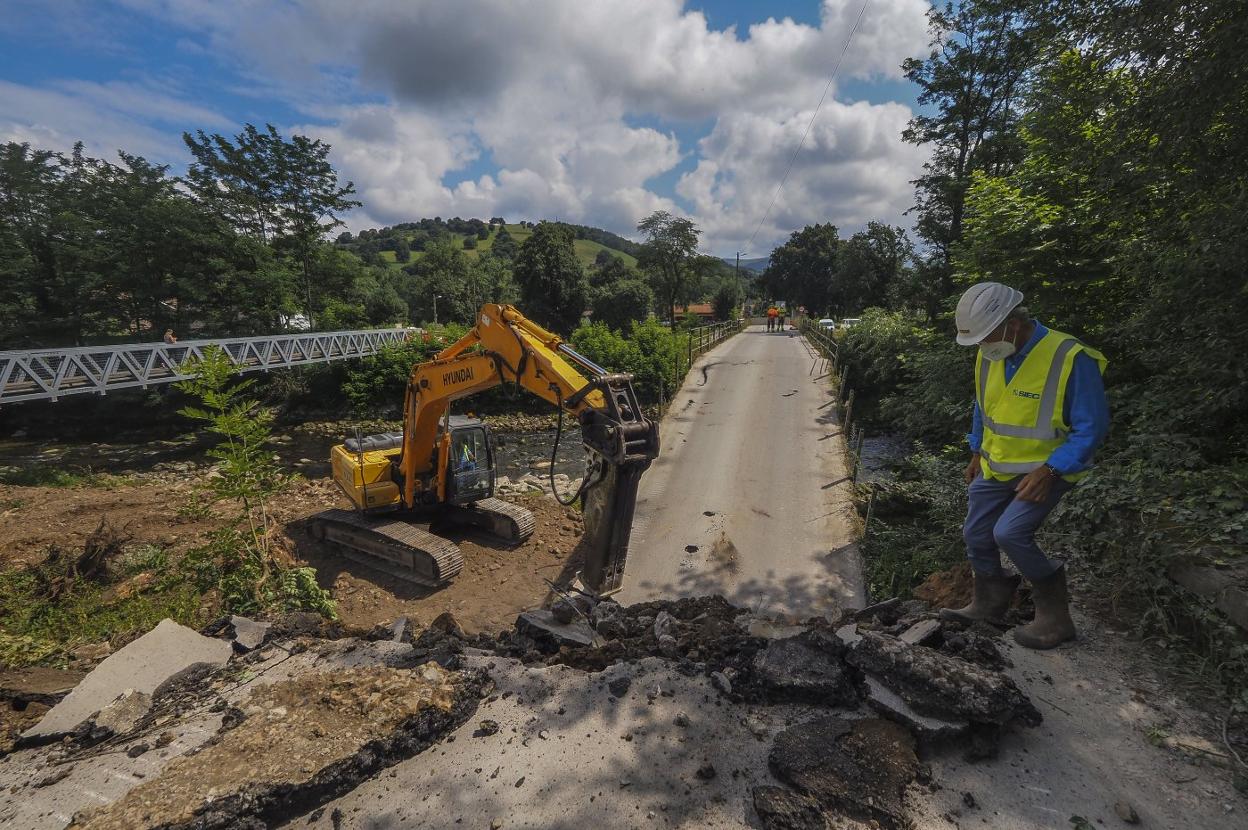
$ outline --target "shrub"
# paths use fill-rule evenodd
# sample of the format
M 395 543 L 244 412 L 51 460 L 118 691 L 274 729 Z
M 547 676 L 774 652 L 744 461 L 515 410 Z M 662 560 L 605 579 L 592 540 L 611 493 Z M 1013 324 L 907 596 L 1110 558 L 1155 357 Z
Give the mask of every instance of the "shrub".
M 675 334 L 651 318 L 641 322 L 634 322 L 627 336 L 611 330 L 608 326 L 598 323 L 581 327 L 572 334 L 572 343 L 581 354 L 610 371 L 631 373 L 634 377 L 634 386 L 642 403 L 654 403 L 660 400 L 660 395 L 669 396 L 674 392 L 677 381 L 677 358 L 687 346 L 687 335 Z

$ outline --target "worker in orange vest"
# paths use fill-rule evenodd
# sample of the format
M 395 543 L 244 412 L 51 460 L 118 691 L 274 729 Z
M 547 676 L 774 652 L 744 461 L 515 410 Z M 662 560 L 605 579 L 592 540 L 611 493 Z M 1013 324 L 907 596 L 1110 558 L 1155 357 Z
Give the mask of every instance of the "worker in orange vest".
M 776 330 L 779 312 L 775 306 L 770 306 L 767 311 L 767 315 L 768 331 L 770 332 Z

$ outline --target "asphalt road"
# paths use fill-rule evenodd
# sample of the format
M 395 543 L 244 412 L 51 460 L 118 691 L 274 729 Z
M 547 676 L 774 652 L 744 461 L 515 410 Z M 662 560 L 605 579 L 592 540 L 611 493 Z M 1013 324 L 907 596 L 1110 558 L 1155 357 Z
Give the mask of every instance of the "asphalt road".
M 798 333 L 769 333 L 758 325 L 726 341 L 697 361 L 661 425 L 661 455 L 642 478 L 623 588 L 618 599 L 628 603 L 657 598 L 721 593 L 735 604 L 789 617 L 836 616 L 843 607 L 862 607 L 864 594 L 844 445 L 829 379 L 818 377 L 817 358 Z

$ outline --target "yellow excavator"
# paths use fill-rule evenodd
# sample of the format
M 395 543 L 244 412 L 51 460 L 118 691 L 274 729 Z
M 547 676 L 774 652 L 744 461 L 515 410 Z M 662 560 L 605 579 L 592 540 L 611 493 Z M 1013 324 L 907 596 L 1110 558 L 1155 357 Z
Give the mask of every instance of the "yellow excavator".
M 456 544 L 428 530 L 450 523 L 478 527 L 512 545 L 526 540 L 536 528 L 532 512 L 494 497 L 494 451 L 487 425 L 480 420 L 448 414 L 451 402 L 509 382 L 555 404 L 559 414 L 555 451 L 562 435 L 565 414 L 577 418 L 588 464 L 577 496 L 582 497 L 587 549 L 581 580 L 586 588 L 604 595 L 620 588 L 640 477 L 659 453 L 658 427 L 643 415 L 628 374 L 610 374 L 510 305 L 486 304 L 478 311 L 473 328 L 431 360 L 413 366 L 406 389 L 403 431 L 349 439 L 330 450 L 334 480 L 352 502 L 356 510 L 331 510 L 316 515 L 311 530 L 317 538 L 338 544 L 347 556 L 395 576 L 423 585 L 441 586 L 459 574 L 464 560 Z

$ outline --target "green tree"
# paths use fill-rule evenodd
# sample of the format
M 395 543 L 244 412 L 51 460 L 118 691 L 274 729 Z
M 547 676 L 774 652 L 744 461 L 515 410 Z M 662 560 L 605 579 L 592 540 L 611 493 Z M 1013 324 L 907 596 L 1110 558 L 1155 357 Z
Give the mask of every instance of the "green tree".
M 907 287 L 912 284 L 910 265 L 913 255 L 913 248 L 904 231 L 878 222 L 869 222 L 865 230 L 856 233 L 842 244 L 839 251 L 837 275 L 838 293 L 843 294 L 845 307 L 857 312 L 872 307 L 886 308 L 906 304 Z
M 405 239 L 400 238 L 396 240 L 394 249 L 396 262 L 403 263 L 410 261 L 411 257 L 411 252 L 409 244 Z
M 627 331 L 632 322 L 646 319 L 654 305 L 654 295 L 647 284 L 637 279 L 625 279 L 610 284 L 594 292 L 593 311 L 593 321 L 604 324 L 617 331 Z
M 837 228 L 830 224 L 815 224 L 792 233 L 786 243 L 773 251 L 769 265 L 762 278 L 764 289 L 768 295 L 804 306 L 814 315 L 829 311 L 841 317 L 850 310 L 847 300 L 837 283 L 838 257 L 841 244 Z
M 514 276 L 519 287 L 524 313 L 542 324 L 561 334 L 567 334 L 579 323 L 587 306 L 588 298 L 588 286 L 574 251 L 572 231 L 564 224 L 544 221 L 537 224 L 532 234 L 521 246 L 515 262 Z
M 309 608 L 333 616 L 335 607 L 328 592 L 318 587 L 314 568 L 285 568 L 274 555 L 273 540 L 275 525 L 271 507 L 272 499 L 288 485 L 290 478 L 281 470 L 269 446 L 274 413 L 244 395 L 253 381 L 233 382 L 238 370 L 222 350 L 210 346 L 201 359 L 187 364 L 192 377 L 177 386 L 200 403 L 180 409 L 180 414 L 204 423 L 206 430 L 221 441 L 207 453 L 217 461 L 216 473 L 202 486 L 212 502 L 235 502 L 241 510 L 229 526 L 214 534 L 213 544 L 187 556 L 201 577 L 220 590 L 226 610 L 242 613 L 270 610 L 285 611 Z
M 490 250 L 492 256 L 509 263 L 513 262 L 518 254 L 519 247 L 515 240 L 504 226 L 500 224 Z
M 701 232 L 690 219 L 674 216 L 666 211 L 656 211 L 638 223 L 637 230 L 646 237 L 638 256 L 639 265 L 647 275 L 655 294 L 664 305 L 664 313 L 674 325 L 676 305 L 691 302 L 697 289 L 699 273 L 694 267 L 698 257 L 697 248 Z
M 600 252 L 589 275 L 589 285 L 595 289 L 603 288 L 620 281 L 638 279 L 640 275 L 636 270 L 628 266 L 621 257 L 610 254 L 605 250 Z
M 287 140 L 270 124 L 262 131 L 249 123 L 232 141 L 218 134 L 183 133 L 183 139 L 195 160 L 189 167 L 185 181 L 189 189 L 203 203 L 240 230 L 256 237 L 297 262 L 302 274 L 305 314 L 314 323 L 312 262 L 327 233 L 344 224 L 338 215 L 362 203 L 350 198 L 355 192 L 352 182 L 340 187 L 336 171 L 328 160 L 330 145 L 298 134 Z
M 721 280 L 712 297 L 712 305 L 716 319 L 722 321 L 732 320 L 742 301 L 742 289 L 739 281 L 734 277 Z
M 421 259 L 409 267 L 413 278 L 405 282 L 400 292 L 408 307 L 412 319 L 427 322 L 434 321 L 435 296 L 438 321 L 466 323 L 472 320 L 477 308 L 477 298 L 474 294 L 471 264 L 459 243 L 450 237 L 442 237 L 428 244 Z
M 917 233 L 932 249 L 930 266 L 926 272 L 935 281 L 927 296 L 929 314 L 935 315 L 940 300 L 952 292 L 951 249 L 962 238 L 965 195 L 975 170 L 997 175 L 1008 171 L 1022 154 L 1015 129 L 1043 36 L 1024 4 L 989 0 L 969 0 L 930 9 L 928 15 L 931 48 L 926 58 L 908 58 L 902 65 L 903 73 L 920 88 L 918 102 L 926 109 L 913 117 L 902 138 L 911 143 L 931 146 L 931 156 L 916 184 Z

